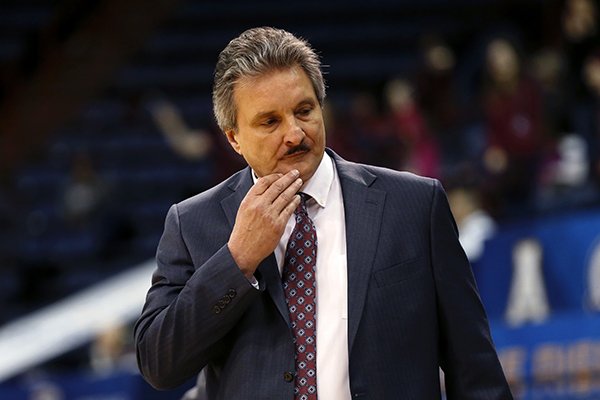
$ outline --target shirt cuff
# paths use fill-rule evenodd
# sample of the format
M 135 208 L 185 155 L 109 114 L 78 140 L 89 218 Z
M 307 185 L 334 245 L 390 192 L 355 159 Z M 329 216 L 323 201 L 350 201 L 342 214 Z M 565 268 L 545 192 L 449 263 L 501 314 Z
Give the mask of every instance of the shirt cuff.
M 258 290 L 259 288 L 259 283 L 255 277 L 254 276 L 250 276 L 252 277 L 248 278 L 249 283 L 256 289 Z

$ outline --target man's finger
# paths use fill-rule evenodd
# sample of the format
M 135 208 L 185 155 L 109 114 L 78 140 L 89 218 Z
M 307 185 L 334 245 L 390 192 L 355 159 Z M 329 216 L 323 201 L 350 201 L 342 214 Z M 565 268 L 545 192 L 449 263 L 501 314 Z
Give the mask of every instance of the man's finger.
M 288 204 L 294 200 L 294 196 L 297 194 L 301 187 L 303 182 L 301 178 L 298 178 L 290 184 L 272 203 L 274 209 L 277 213 L 281 213 Z
M 249 193 L 256 195 L 260 195 L 264 193 L 271 185 L 284 175 L 280 173 L 275 173 L 273 174 L 265 175 L 257 180 L 256 184 L 253 185 L 249 191 Z
M 301 199 L 300 195 L 295 195 L 292 200 L 292 201 L 287 204 L 283 209 L 279 216 L 280 220 L 281 218 L 282 223 L 286 223 L 294 212 L 296 208 L 297 208 L 301 201 Z
M 299 172 L 295 169 L 290 171 L 280 178 L 271 184 L 264 192 L 265 200 L 272 203 L 291 185 L 294 183 L 299 176 Z

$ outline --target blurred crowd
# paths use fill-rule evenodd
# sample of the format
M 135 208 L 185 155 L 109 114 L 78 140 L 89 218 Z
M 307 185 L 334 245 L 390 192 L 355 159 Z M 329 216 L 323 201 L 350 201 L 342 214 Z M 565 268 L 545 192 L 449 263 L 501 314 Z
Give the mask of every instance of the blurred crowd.
M 461 82 L 456 73 L 457 57 L 453 49 L 441 37 L 429 36 L 422 41 L 420 66 L 414 73 L 389 80 L 382 91 L 354 93 L 343 107 L 333 101 L 326 105 L 329 145 L 349 159 L 410 171 L 443 180 L 453 200 L 480 205 L 495 218 L 502 220 L 597 204 L 600 175 L 600 32 L 597 3 L 592 0 L 570 0 L 565 3 L 561 18 L 559 40 L 525 52 L 515 32 L 497 34 L 487 39 L 476 71 Z M 452 196 L 454 189 L 468 195 Z M 467 206 L 455 204 L 457 210 Z

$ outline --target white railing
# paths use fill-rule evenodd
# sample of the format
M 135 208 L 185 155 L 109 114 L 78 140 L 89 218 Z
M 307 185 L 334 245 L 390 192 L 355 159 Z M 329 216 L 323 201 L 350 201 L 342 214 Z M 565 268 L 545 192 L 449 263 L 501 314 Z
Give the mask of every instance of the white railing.
M 152 260 L 117 275 L 92 287 L 75 294 L 60 301 L 0 327 L 0 382 L 85 343 L 93 339 L 96 335 L 117 324 L 133 321 L 139 315 L 145 299 L 145 295 L 150 285 L 152 271 L 156 263 Z

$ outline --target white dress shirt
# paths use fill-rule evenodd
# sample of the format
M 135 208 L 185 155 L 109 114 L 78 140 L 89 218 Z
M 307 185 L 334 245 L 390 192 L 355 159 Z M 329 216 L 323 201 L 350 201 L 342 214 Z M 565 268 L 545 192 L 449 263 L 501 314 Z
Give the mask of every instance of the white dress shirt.
M 347 261 L 346 252 L 345 219 L 342 193 L 340 183 L 334 163 L 330 156 L 325 153 L 314 175 L 303 185 L 302 192 L 312 196 L 307 205 L 308 213 L 316 227 L 318 244 L 316 268 L 317 304 L 316 322 L 317 326 L 317 389 L 319 398 L 330 400 L 351 400 L 349 381 L 348 340 Z M 280 273 L 282 272 L 287 242 L 295 224 L 293 215 L 289 220 L 277 247 L 274 251 Z

